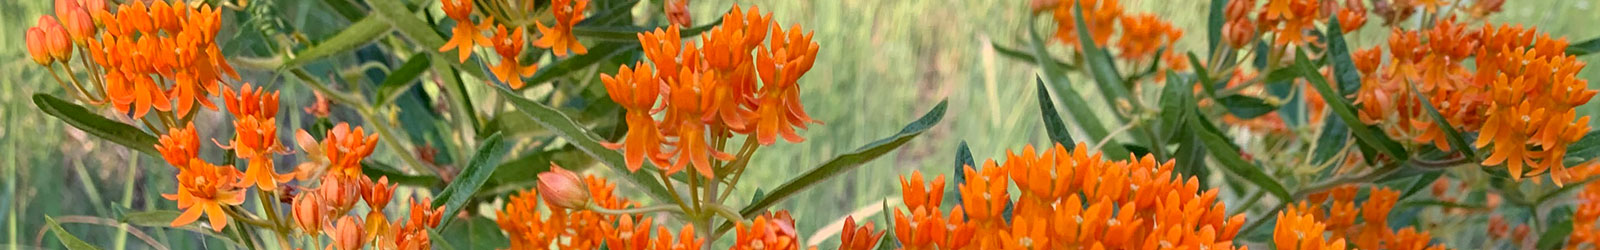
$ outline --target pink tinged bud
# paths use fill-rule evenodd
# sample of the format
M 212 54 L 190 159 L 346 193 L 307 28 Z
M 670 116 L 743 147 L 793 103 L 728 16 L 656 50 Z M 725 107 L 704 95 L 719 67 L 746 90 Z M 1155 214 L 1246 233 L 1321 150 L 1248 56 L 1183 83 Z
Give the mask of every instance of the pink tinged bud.
M 326 208 L 320 198 L 314 193 L 307 192 L 299 195 L 292 201 L 292 217 L 300 228 L 308 235 L 317 235 L 320 231 L 322 226 L 326 221 Z
M 71 59 L 72 51 L 71 43 L 65 29 L 60 24 L 56 19 L 49 16 L 41 16 L 38 21 L 38 27 L 44 32 L 44 44 L 51 57 L 58 61 L 67 61 Z
M 586 209 L 591 203 L 591 196 L 586 186 L 577 174 L 566 170 L 552 163 L 551 171 L 538 174 L 538 193 L 547 203 L 558 207 L 570 209 Z
M 41 65 L 48 66 L 53 62 L 46 45 L 45 38 L 46 36 L 43 30 L 38 27 L 33 27 L 28 29 L 25 35 L 26 46 L 30 55 L 35 62 Z
M 94 17 L 93 20 L 96 25 L 100 25 L 103 24 L 103 20 L 100 19 L 102 18 L 94 13 L 105 11 L 109 11 L 106 0 L 76 0 L 80 2 L 80 5 L 85 11 L 87 13 Z

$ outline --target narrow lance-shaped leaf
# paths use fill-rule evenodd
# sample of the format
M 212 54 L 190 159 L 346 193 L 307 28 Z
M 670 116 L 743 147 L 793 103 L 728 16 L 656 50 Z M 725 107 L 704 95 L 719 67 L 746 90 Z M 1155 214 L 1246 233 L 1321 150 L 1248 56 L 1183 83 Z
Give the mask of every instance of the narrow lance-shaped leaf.
M 376 41 L 378 37 L 392 30 L 391 24 L 375 16 L 368 16 L 351 24 L 334 35 L 317 44 L 296 53 L 293 58 L 285 62 L 280 68 L 295 68 L 317 60 L 341 53 L 352 51 L 362 46 Z
M 1334 77 L 1337 82 L 1342 95 L 1347 96 L 1356 94 L 1360 89 L 1361 78 L 1359 70 L 1354 66 L 1350 48 L 1344 37 L 1337 15 L 1331 15 L 1332 17 L 1328 23 L 1327 34 L 1328 49 L 1327 58 L 1333 68 Z
M 1308 80 L 1327 104 L 1328 108 L 1338 115 L 1351 130 L 1351 134 L 1359 140 L 1378 147 L 1397 161 L 1405 161 L 1409 156 L 1405 149 L 1398 143 L 1392 140 L 1388 136 L 1361 123 L 1352 104 L 1329 85 L 1327 81 L 1315 70 L 1303 51 L 1297 51 L 1296 63 L 1292 66 L 1300 73 L 1302 77 Z
M 1048 91 L 1045 86 L 1042 78 L 1036 78 L 1037 95 L 1041 116 L 1045 125 L 1047 132 L 1054 143 L 1065 145 L 1072 145 L 1074 141 L 1068 129 L 1056 111 Z
M 1055 96 L 1060 97 L 1074 121 L 1087 135 L 1086 141 L 1099 141 L 1108 136 L 1110 132 L 1090 108 L 1091 107 L 1073 87 L 1070 78 L 1066 76 L 1064 70 L 1047 61 L 1054 61 L 1046 48 L 1047 43 L 1035 28 L 1030 26 L 1029 35 L 1036 65 L 1039 65 L 1044 79 L 1050 82 L 1060 94 Z M 1119 145 L 1112 144 L 1102 147 L 1102 151 L 1109 155 L 1118 156 L 1127 155 L 1127 150 Z M 1050 95 L 1048 88 L 1038 88 L 1039 94 L 1043 95 Z M 1066 145 L 1075 144 L 1070 140 L 1058 141 Z M 1048 96 L 1043 96 L 1040 98 L 1048 98 Z M 1052 100 L 1051 105 L 1054 111 Z
M 1228 110 L 1230 114 L 1242 119 L 1250 119 L 1258 117 L 1279 109 L 1262 99 L 1254 97 L 1242 95 L 1231 95 L 1215 99 L 1224 106 Z
M 658 29 L 665 29 L 665 27 L 612 26 L 586 25 L 581 24 L 572 28 L 572 34 L 579 37 L 594 38 L 600 40 L 627 42 L 633 42 L 637 43 L 638 33 L 648 32 Z M 720 16 L 711 22 L 682 30 L 679 36 L 685 38 L 695 36 L 707 31 L 721 24 L 723 20 Z
M 102 117 L 81 106 L 65 101 L 50 95 L 41 93 L 33 95 L 33 102 L 40 110 L 57 118 L 76 128 L 95 136 L 145 154 L 159 157 L 160 153 L 154 148 L 158 141 L 157 137 L 143 131 L 136 127 Z
M 1446 118 L 1432 105 L 1429 97 L 1421 93 L 1414 83 L 1407 81 L 1407 83 L 1412 90 L 1414 96 L 1429 115 L 1436 125 L 1444 134 L 1450 147 L 1454 150 L 1461 153 L 1466 157 L 1470 159 L 1476 159 L 1474 149 Z
M 1567 54 L 1575 56 L 1581 56 L 1585 55 L 1594 54 L 1600 51 L 1600 38 L 1592 38 L 1592 39 L 1577 43 L 1569 45 L 1566 51 Z
M 446 207 L 443 214 L 450 215 L 456 214 L 461 208 L 479 189 L 490 177 L 498 166 L 501 159 L 509 149 L 509 145 L 504 143 L 502 135 L 497 133 L 492 135 L 481 142 L 480 146 L 468 163 L 445 189 L 443 189 L 433 202 L 432 207 Z M 447 224 L 454 216 L 448 216 L 443 223 Z
M 904 127 L 901 131 L 889 137 L 875 141 L 850 152 L 836 156 L 817 167 L 805 172 L 775 188 L 760 199 L 741 209 L 741 215 L 750 218 L 786 199 L 828 179 L 848 172 L 870 161 L 887 154 L 904 145 L 916 137 L 928 131 L 942 119 L 948 106 L 948 100 L 943 100 L 920 118 Z M 732 227 L 731 223 L 725 223 L 722 227 Z M 721 226 L 718 231 L 723 231 Z
M 1574 230 L 1574 222 L 1572 218 L 1573 211 L 1571 207 L 1561 207 L 1550 212 L 1549 218 L 1545 225 L 1548 225 L 1544 233 L 1541 234 L 1537 242 L 1537 249 L 1546 250 L 1562 249 L 1562 247 Z
M 624 173 L 628 173 L 629 180 L 643 188 L 653 199 L 663 202 L 675 200 L 673 194 L 669 193 L 659 180 L 648 171 L 631 172 L 627 170 L 622 155 L 601 145 L 598 138 L 591 132 L 572 120 L 569 116 L 543 104 L 529 100 L 503 87 L 496 87 L 496 91 L 503 98 L 507 99 L 517 110 L 526 114 L 537 123 L 552 130 L 559 136 L 575 146 L 589 156 L 614 169 Z
M 967 142 L 963 139 L 958 146 L 955 156 L 955 162 L 953 170 L 954 176 L 954 183 L 965 183 L 966 179 L 964 169 L 968 166 L 974 166 L 976 164 Z M 959 192 L 948 192 L 945 194 L 951 194 L 954 200 L 954 204 L 962 204 L 962 198 Z M 950 185 L 953 191 L 956 185 Z
M 1207 44 L 1210 55 L 1214 58 L 1219 51 L 1223 50 L 1221 43 L 1223 28 L 1225 21 L 1225 9 L 1228 4 L 1229 0 L 1210 0 L 1207 28 Z M 1195 64 L 1196 67 L 1204 67 L 1199 64 Z
M 639 47 L 637 42 L 631 43 L 602 43 L 589 48 L 589 53 L 580 55 L 571 56 L 553 63 L 553 66 L 541 67 L 527 82 L 536 83 L 541 83 L 546 82 L 574 71 L 586 68 L 602 61 L 605 59 L 624 54 Z
M 1228 139 L 1203 116 L 1195 115 L 1188 122 L 1193 133 L 1212 154 L 1213 158 L 1223 165 L 1224 169 L 1247 180 L 1280 199 L 1287 200 L 1291 199 L 1291 195 L 1283 185 L 1262 171 L 1261 167 L 1243 159 L 1240 151 L 1228 141 Z
M 1178 133 L 1185 130 L 1183 124 L 1187 118 L 1194 103 L 1193 90 L 1193 85 L 1195 81 L 1192 77 L 1184 77 L 1170 70 L 1166 72 L 1169 83 L 1163 89 L 1160 98 L 1160 136 L 1166 144 L 1174 143 Z
M 415 54 L 409 59 L 399 68 L 391 72 L 378 86 L 374 103 L 378 105 L 384 105 L 393 100 L 394 96 L 408 88 L 418 81 L 418 77 L 431 65 L 430 55 L 426 54 Z
M 1019 49 L 1011 48 L 1006 47 L 997 43 L 991 43 L 991 47 L 1000 55 L 1014 59 L 1019 61 L 1038 65 L 1041 58 L 1035 56 L 1033 53 L 1025 52 Z M 1052 58 L 1046 57 L 1044 61 L 1050 62 L 1053 66 L 1055 68 L 1067 70 L 1076 70 L 1077 66 Z
M 1110 55 L 1096 44 L 1090 31 L 1083 17 L 1083 9 L 1080 3 L 1074 1 L 1075 7 L 1073 11 L 1080 43 L 1087 66 L 1101 93 L 1110 107 L 1116 107 L 1116 100 L 1127 98 L 1128 90 L 1123 86 L 1121 74 L 1117 71 L 1115 63 L 1111 59 Z M 1117 116 L 1119 123 L 1125 120 L 1121 116 Z
M 99 248 L 92 245 L 65 231 L 52 217 L 46 215 L 45 219 L 49 227 L 60 243 L 64 245 L 67 249 L 76 250 L 98 250 Z

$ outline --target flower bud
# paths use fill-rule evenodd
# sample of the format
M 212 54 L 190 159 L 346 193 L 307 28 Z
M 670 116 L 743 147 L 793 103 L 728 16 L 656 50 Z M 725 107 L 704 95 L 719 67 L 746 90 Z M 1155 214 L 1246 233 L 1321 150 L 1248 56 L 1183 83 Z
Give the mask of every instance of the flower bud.
M 72 51 L 71 43 L 65 29 L 61 25 L 55 18 L 48 16 L 41 16 L 38 21 L 38 27 L 44 32 L 44 47 L 49 53 L 51 57 L 58 61 L 67 61 L 71 59 Z
M 25 35 L 26 46 L 30 55 L 35 62 L 41 65 L 48 66 L 53 62 L 46 45 L 45 38 L 46 36 L 43 30 L 38 27 L 33 27 L 28 29 Z
M 371 210 L 378 211 L 382 211 L 390 201 L 393 193 L 397 185 L 390 185 L 386 176 L 380 178 L 377 182 L 373 182 L 370 178 L 362 177 L 361 188 L 362 199 L 367 203 Z
M 538 174 L 538 192 L 545 201 L 549 204 L 557 207 L 571 209 L 586 209 L 591 203 L 591 196 L 586 186 L 578 175 L 559 166 L 552 163 L 550 171 Z
M 67 31 L 72 41 L 76 44 L 83 45 L 87 39 L 92 38 L 95 32 L 95 25 L 89 13 L 79 4 L 77 0 L 55 0 L 55 12 L 56 16 Z
M 688 0 L 668 0 L 663 6 L 667 19 L 673 24 L 683 28 L 689 28 L 692 24 L 692 19 L 688 7 Z
M 361 250 L 365 242 L 364 224 L 361 219 L 354 216 L 345 215 L 327 234 L 333 241 L 329 247 L 334 249 L 343 250 Z
M 291 204 L 291 214 L 297 225 L 308 235 L 316 235 L 320 233 L 323 224 L 327 222 L 327 210 L 321 198 L 316 193 L 306 192 L 296 196 Z
M 341 214 L 348 211 L 353 208 L 357 201 L 361 200 L 360 187 L 356 180 L 348 177 L 337 175 L 324 175 L 317 191 L 322 198 L 326 206 L 333 208 L 336 214 Z
M 104 25 L 104 21 L 101 16 L 96 14 L 96 13 L 109 11 L 106 1 L 108 0 L 76 0 L 80 2 L 80 6 L 84 9 L 86 13 L 93 17 L 93 21 L 96 26 Z

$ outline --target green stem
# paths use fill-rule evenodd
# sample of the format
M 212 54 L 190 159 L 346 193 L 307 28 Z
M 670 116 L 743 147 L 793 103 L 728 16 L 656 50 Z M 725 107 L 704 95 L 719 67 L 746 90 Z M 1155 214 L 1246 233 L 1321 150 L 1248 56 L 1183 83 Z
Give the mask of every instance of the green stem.
M 680 206 L 670 205 L 657 205 L 657 206 L 623 209 L 614 210 L 601 207 L 590 207 L 589 210 L 604 214 L 619 215 L 652 213 L 661 212 L 669 212 L 684 213 Z
M 728 198 L 739 182 L 742 178 L 742 174 L 744 173 L 749 162 L 759 147 L 759 142 L 747 136 L 744 143 L 740 150 L 736 160 L 729 165 L 729 168 L 736 172 L 729 181 L 728 188 L 716 199 L 716 203 L 720 203 Z
M 724 218 L 730 221 L 734 221 L 738 223 L 749 223 L 749 221 L 740 216 L 738 212 L 735 211 L 731 208 L 720 204 L 707 204 L 705 207 L 716 215 Z
M 140 159 L 140 155 L 136 154 L 130 154 L 126 175 L 126 179 L 123 188 L 123 197 L 120 201 L 121 206 L 125 208 L 131 208 L 131 204 L 133 196 L 134 184 L 138 175 L 137 169 L 137 165 Z M 127 238 L 128 229 L 124 227 L 119 227 L 118 233 L 114 243 L 115 249 L 125 249 Z

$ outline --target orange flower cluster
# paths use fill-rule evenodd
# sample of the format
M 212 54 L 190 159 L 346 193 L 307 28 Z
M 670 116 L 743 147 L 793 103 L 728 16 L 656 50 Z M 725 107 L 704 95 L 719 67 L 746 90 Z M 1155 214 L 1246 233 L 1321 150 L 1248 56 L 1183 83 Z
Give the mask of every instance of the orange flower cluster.
M 1050 10 L 1057 27 L 1055 38 L 1062 43 L 1072 45 L 1076 48 L 1080 48 L 1077 23 L 1074 13 L 1075 5 L 1082 5 L 1085 23 L 1090 26 L 1088 31 L 1096 45 L 1106 46 L 1115 30 L 1115 24 L 1123 16 L 1123 9 L 1119 0 L 1075 0 L 1073 1 L 1053 1 L 1046 3 L 1041 3 L 1037 1 L 1034 7 L 1036 11 Z
M 439 48 L 440 53 L 454 49 L 458 51 L 460 62 L 465 62 L 478 46 L 491 46 L 500 59 L 491 68 L 491 73 L 513 89 L 519 89 L 526 85 L 522 78 L 532 76 L 539 69 L 536 61 L 524 66 L 520 57 L 524 51 L 526 32 L 527 27 L 517 26 L 508 27 L 504 24 L 499 24 L 491 17 L 485 17 L 478 20 L 473 20 L 474 2 L 470 0 L 440 0 L 442 9 L 456 24 L 452 30 L 452 37 L 448 42 Z M 572 32 L 574 25 L 584 20 L 589 0 L 553 0 L 550 9 L 557 22 L 551 26 L 546 26 L 543 22 L 535 21 L 535 25 L 541 37 L 531 43 L 534 47 L 549 49 L 556 55 L 564 57 L 570 54 L 587 54 L 587 48 L 579 42 Z M 483 34 L 486 29 L 494 33 L 492 38 Z
M 1432 238 L 1428 232 L 1409 227 L 1397 231 L 1389 227 L 1388 218 L 1401 193 L 1387 188 L 1377 187 L 1371 190 L 1366 201 L 1358 207 L 1354 201 L 1359 190 L 1357 186 L 1351 184 L 1311 195 L 1307 200 L 1294 205 L 1279 213 L 1273 237 L 1278 249 L 1344 249 L 1347 242 L 1361 249 L 1416 250 L 1445 250 L 1444 245 L 1429 245 Z M 1319 238 L 1326 233 L 1327 239 Z M 1361 220 L 1357 223 L 1358 214 Z
M 108 99 L 119 111 L 141 118 L 152 108 L 161 111 L 174 111 L 178 114 L 190 114 L 196 102 L 209 109 L 216 109 L 208 98 L 216 93 L 224 77 L 238 78 L 236 71 L 227 63 L 215 42 L 216 34 L 220 28 L 220 12 L 215 8 L 203 5 L 192 8 L 182 0 L 169 4 L 165 1 L 155 1 L 147 6 L 145 1 L 135 1 L 118 7 L 115 15 L 103 9 L 94 10 L 93 17 L 104 25 L 97 39 L 94 35 L 74 36 L 83 46 L 85 54 L 104 70 L 105 89 Z M 90 33 L 93 29 L 87 32 L 79 30 L 73 34 Z
M 857 226 L 856 222 L 852 216 L 846 218 L 845 224 L 842 229 L 840 237 L 840 246 L 836 249 L 841 250 L 870 250 L 879 243 L 879 239 L 888 231 L 877 231 L 874 227 L 873 222 L 868 221 L 863 225 Z
M 378 138 L 376 134 L 366 135 L 363 128 L 358 127 L 352 130 L 347 123 L 341 123 L 336 125 L 325 134 L 325 138 L 319 142 L 307 132 L 303 130 L 299 131 L 296 138 L 298 146 L 305 152 L 307 160 L 296 168 L 298 179 L 303 180 L 314 179 L 328 172 L 338 176 L 359 176 L 362 172 L 360 162 L 374 151 L 377 145 Z
M 1578 140 L 1589 131 L 1588 116 L 1578 117 L 1574 107 L 1587 103 L 1597 92 L 1587 88 L 1587 81 L 1576 76 L 1586 64 L 1564 53 L 1568 45 L 1565 39 L 1557 39 L 1520 27 L 1486 25 L 1480 30 L 1471 30 L 1447 18 L 1432 28 L 1422 31 L 1394 31 L 1389 42 L 1391 59 L 1387 65 L 1379 65 L 1383 54 L 1375 49 L 1354 54 L 1358 69 L 1368 76 L 1357 96 L 1357 103 L 1362 104 L 1361 118 L 1365 123 L 1385 125 L 1391 135 L 1450 150 L 1445 135 L 1425 112 L 1413 91 L 1423 94 L 1456 130 L 1480 133 L 1474 146 L 1481 148 L 1494 144 L 1484 165 L 1505 165 L 1514 179 L 1550 172 L 1553 180 L 1559 185 L 1572 177 L 1564 163 L 1567 145 Z M 1475 69 L 1469 69 L 1462 64 L 1465 58 L 1474 58 Z M 1525 165 L 1533 170 L 1524 172 Z
M 1150 156 L 1131 161 L 1102 161 L 1100 153 L 1090 154 L 1086 145 L 1080 144 L 1073 151 L 1059 145 L 1036 154 L 1032 146 L 1025 147 L 1022 154 L 1011 153 L 1002 165 L 989 159 L 980 170 L 969 166 L 964 170 L 968 179 L 958 187 L 963 201 L 948 213 L 941 210 L 938 200 L 943 190 L 935 179 L 934 189 L 923 189 L 919 173 L 913 173 L 912 180 L 902 182 L 910 216 L 899 210 L 895 211 L 895 234 L 906 249 L 1116 249 L 1192 248 L 1234 249 L 1233 240 L 1246 219 L 1241 215 L 1225 217 L 1225 206 L 1217 200 L 1218 190 L 1200 190 L 1197 179 L 1191 177 L 1186 181 L 1174 173 L 1172 162 L 1158 163 Z M 1003 213 L 1012 194 L 1006 190 L 1013 182 L 1020 191 L 1012 217 L 1006 218 Z
M 677 173 L 692 164 L 697 172 L 708 177 L 712 176 L 711 159 L 732 160 L 733 156 L 711 146 L 710 142 L 740 134 L 752 136 L 762 145 L 774 144 L 779 136 L 790 142 L 804 141 L 794 128 L 806 129 L 809 123 L 819 123 L 806 114 L 799 98 L 798 79 L 808 71 L 814 63 L 819 47 L 798 25 L 787 30 L 771 22 L 771 15 L 762 16 L 756 7 L 744 12 L 736 7 L 723 18 L 724 22 L 703 35 L 700 45 L 682 43 L 677 26 L 638 34 L 649 64 L 637 63 L 634 67 L 622 66 L 616 75 L 601 74 L 610 98 L 626 109 L 629 132 L 621 144 L 607 143 L 607 147 L 623 150 L 628 168 L 636 172 L 647 159 L 669 173 Z M 653 114 L 665 111 L 659 120 Z
M 1586 246 L 1590 248 L 1600 248 L 1600 224 L 1596 224 L 1600 221 L 1600 184 L 1591 184 L 1584 185 L 1575 198 L 1577 204 L 1572 217 L 1572 232 L 1568 238 L 1566 249 L 1575 250 Z M 1586 178 L 1600 174 L 1600 169 L 1594 168 L 1583 168 L 1575 171 L 1575 177 Z
M 1122 51 L 1118 56 L 1128 60 L 1139 60 L 1154 56 L 1157 50 L 1167 45 L 1175 44 L 1183 35 L 1183 31 L 1164 20 L 1153 14 L 1143 14 L 1121 17 L 1121 23 L 1123 27 L 1123 33 L 1116 46 Z
M 738 223 L 735 230 L 736 234 L 736 240 L 731 250 L 756 250 L 769 249 L 792 250 L 801 249 L 795 226 L 795 221 L 786 210 L 759 216 L 750 223 Z
M 235 138 L 230 146 L 223 146 L 224 149 L 234 149 L 239 157 L 248 160 L 249 164 L 242 185 L 258 187 L 265 191 L 274 191 L 279 183 L 290 181 L 292 176 L 279 177 L 275 170 L 272 158 L 275 152 L 281 152 L 287 150 L 277 140 L 277 127 L 275 116 L 278 110 L 278 91 L 268 94 L 260 87 L 252 88 L 251 84 L 246 83 L 238 92 L 228 88 L 223 88 L 224 103 L 235 118 L 234 124 L 236 133 Z
M 677 250 L 700 249 L 706 244 L 704 239 L 696 237 L 692 228 L 688 225 L 681 229 L 678 237 L 674 238 L 666 227 L 659 227 L 655 238 L 650 237 L 650 228 L 655 226 L 650 218 L 642 216 L 606 214 L 580 208 L 575 209 L 556 205 L 540 196 L 543 190 L 529 190 L 511 196 L 504 208 L 496 213 L 497 224 L 511 238 L 510 249 L 547 249 L 554 247 L 561 249 L 595 249 L 604 243 L 612 249 L 642 250 L 647 249 Z M 639 204 L 615 194 L 616 184 L 590 174 L 582 180 L 581 187 L 571 187 L 585 189 L 591 196 L 589 203 L 596 207 L 614 210 L 632 208 Z

